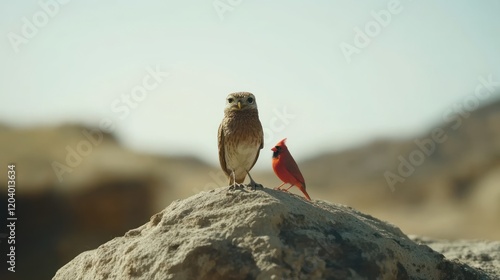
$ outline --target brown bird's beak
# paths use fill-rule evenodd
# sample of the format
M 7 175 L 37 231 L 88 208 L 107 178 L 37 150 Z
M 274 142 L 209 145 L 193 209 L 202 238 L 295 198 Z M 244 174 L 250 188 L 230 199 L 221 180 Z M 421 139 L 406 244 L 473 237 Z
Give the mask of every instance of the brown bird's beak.
M 240 110 L 241 108 L 241 102 L 238 102 L 237 105 Z

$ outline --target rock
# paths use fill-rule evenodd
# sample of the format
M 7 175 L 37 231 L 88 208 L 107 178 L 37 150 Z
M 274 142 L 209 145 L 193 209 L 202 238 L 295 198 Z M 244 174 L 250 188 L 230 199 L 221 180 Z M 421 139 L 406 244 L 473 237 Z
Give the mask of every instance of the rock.
M 161 212 L 153 216 L 148 223 L 108 242 L 96 249 L 82 253 L 59 270 L 53 279 L 280 279 L 490 279 L 485 273 L 460 262 L 447 260 L 443 255 L 434 251 L 425 245 L 419 245 L 411 240 L 396 227 L 346 206 L 319 201 L 309 202 L 300 197 L 283 192 L 265 188 L 261 190 L 228 192 L 227 187 L 200 193 L 184 200 L 177 200 Z
M 500 279 L 500 242 L 498 241 L 461 240 L 451 241 L 420 237 L 414 236 L 410 236 L 411 239 L 418 243 L 427 245 L 436 251 L 443 254 L 447 259 L 457 259 L 473 267 L 482 269 L 490 275 L 492 279 Z

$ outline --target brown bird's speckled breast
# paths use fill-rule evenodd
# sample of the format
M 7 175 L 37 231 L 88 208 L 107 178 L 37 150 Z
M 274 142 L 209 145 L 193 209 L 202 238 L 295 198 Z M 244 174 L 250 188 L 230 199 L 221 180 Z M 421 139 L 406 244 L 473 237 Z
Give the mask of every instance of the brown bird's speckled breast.
M 221 166 L 227 176 L 231 175 L 233 169 L 235 172 L 236 182 L 242 183 L 246 176 L 246 171 L 249 171 L 254 165 L 259 155 L 260 150 L 263 146 L 263 130 L 258 115 L 258 110 L 226 111 L 219 129 L 219 143 L 223 142 L 223 147 L 219 147 L 219 154 Z

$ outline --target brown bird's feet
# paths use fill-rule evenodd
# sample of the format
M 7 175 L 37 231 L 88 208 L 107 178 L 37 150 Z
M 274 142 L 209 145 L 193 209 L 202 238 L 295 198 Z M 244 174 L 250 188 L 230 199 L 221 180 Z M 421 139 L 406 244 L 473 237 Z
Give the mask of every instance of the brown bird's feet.
M 246 186 L 252 188 L 250 189 L 254 191 L 258 188 L 262 189 L 263 187 L 262 185 L 255 182 L 248 171 L 247 172 L 247 173 L 250 179 L 250 183 Z
M 238 189 L 242 190 L 246 187 L 244 186 L 246 185 L 238 183 L 234 183 L 234 184 L 230 186 L 228 190 L 231 191 L 238 190 Z
M 240 189 L 240 190 L 244 189 L 245 185 L 243 184 L 237 183 L 236 180 L 234 169 L 231 174 L 233 176 L 232 180 L 233 184 L 229 187 L 228 191 L 232 191 Z
M 257 190 L 257 188 L 262 189 L 263 189 L 263 185 L 259 184 L 254 181 L 253 182 L 251 181 L 248 185 L 247 183 L 247 187 L 252 188 L 250 189 L 254 191 Z

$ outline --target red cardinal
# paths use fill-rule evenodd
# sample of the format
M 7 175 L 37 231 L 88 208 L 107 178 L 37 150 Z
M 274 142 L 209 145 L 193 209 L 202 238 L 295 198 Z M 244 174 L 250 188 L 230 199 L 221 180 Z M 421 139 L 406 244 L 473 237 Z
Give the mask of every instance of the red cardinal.
M 281 190 L 281 187 L 285 184 L 290 184 L 291 186 L 284 191 L 287 191 L 292 187 L 297 186 L 302 192 L 308 200 L 311 200 L 306 190 L 305 181 L 295 161 L 291 154 L 290 154 L 286 145 L 285 144 L 286 138 L 276 144 L 276 146 L 271 149 L 273 152 L 272 165 L 275 173 L 284 183 L 275 189 Z

